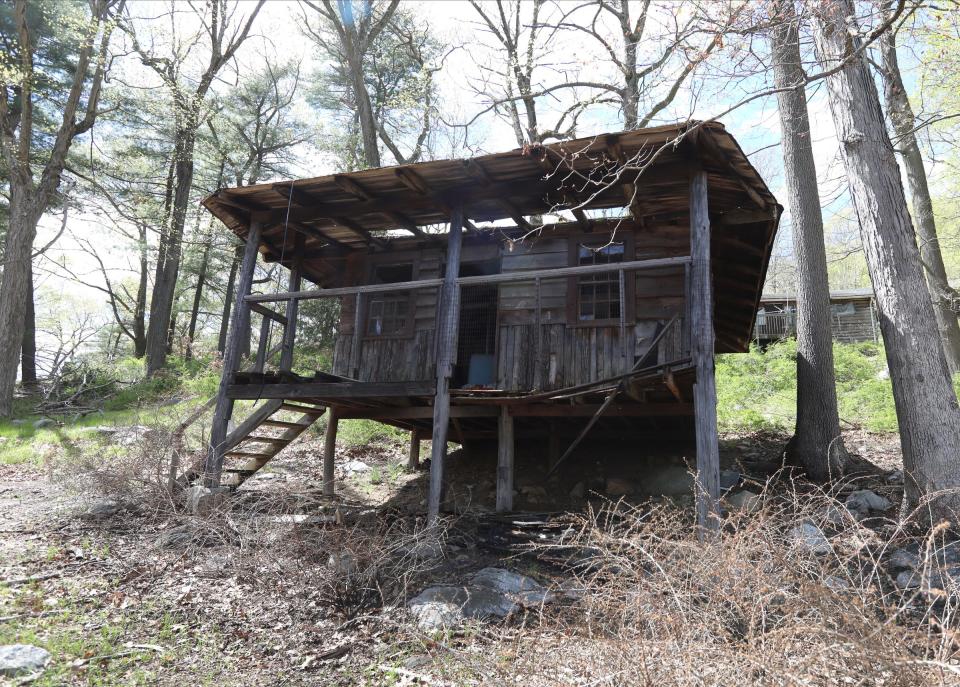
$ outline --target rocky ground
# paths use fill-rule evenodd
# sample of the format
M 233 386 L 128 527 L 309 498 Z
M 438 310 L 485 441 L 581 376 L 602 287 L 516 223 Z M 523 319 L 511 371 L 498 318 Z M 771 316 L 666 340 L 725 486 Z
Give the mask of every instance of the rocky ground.
M 686 471 L 681 456 L 669 456 L 655 477 L 624 474 L 622 459 L 598 455 L 554 485 L 552 494 L 536 483 L 542 467 L 533 459 L 518 471 L 518 506 L 538 513 L 501 519 L 489 513 L 493 483 L 484 458 L 458 456 L 451 460 L 448 506 L 454 510 L 441 535 L 423 532 L 422 508 L 426 474 L 403 471 L 403 447 L 387 444 L 343 451 L 339 466 L 340 496 L 332 501 L 321 496 L 317 442 L 301 442 L 221 506 L 204 515 L 189 515 L 175 504 L 156 502 L 149 490 L 130 484 L 112 494 L 93 494 L 69 468 L 0 467 L 0 676 L 12 684 L 173 684 L 262 685 L 501 684 L 497 670 L 512 674 L 534 669 L 521 649 L 535 627 L 540 648 L 570 633 L 592 591 L 583 585 L 602 545 L 586 545 L 574 535 L 586 520 L 554 512 L 557 508 L 596 509 L 619 499 L 640 504 L 631 514 L 666 508 L 677 513 L 677 526 L 688 527 L 689 497 L 682 494 Z M 930 547 L 905 537 L 893 522 L 900 490 L 895 438 L 851 432 L 847 445 L 879 466 L 822 497 L 825 507 L 780 529 L 784 548 L 821 563 L 849 545 L 850 531 L 866 541 L 888 592 L 922 600 L 934 588 L 950 587 L 955 571 L 960 577 L 960 545 L 948 543 L 935 549 L 936 575 L 930 575 Z M 778 469 L 783 436 L 728 437 L 724 444 L 724 465 L 731 488 L 728 509 L 743 518 L 771 508 L 775 498 L 766 480 Z M 636 684 L 572 665 L 532 684 Z M 669 498 L 650 499 L 650 484 L 677 488 Z

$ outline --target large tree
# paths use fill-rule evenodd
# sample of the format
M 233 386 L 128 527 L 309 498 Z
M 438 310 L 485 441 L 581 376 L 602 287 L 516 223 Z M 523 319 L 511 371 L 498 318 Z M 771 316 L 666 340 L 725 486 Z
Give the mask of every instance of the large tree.
M 400 7 L 397 1 L 374 3 L 369 0 L 324 0 L 316 2 L 306 0 L 303 28 L 325 63 L 316 78 L 310 99 L 328 121 L 335 123 L 328 148 L 338 159 L 339 166 L 347 170 L 380 166 L 385 155 L 392 156 L 397 163 L 413 163 L 428 156 L 438 125 L 435 75 L 442 68 L 444 53 L 429 26 L 410 10 Z
M 920 253 L 948 366 L 952 373 L 960 371 L 960 325 L 957 312 L 951 309 L 956 293 L 949 285 L 937 231 L 936 221 L 923 158 L 916 136 L 917 123 L 900 70 L 896 44 L 896 32 L 893 27 L 880 38 L 881 72 L 887 113 L 896 138 L 896 146 L 902 158 L 912 201 L 912 214 L 918 236 Z M 892 2 L 885 2 L 885 13 L 888 17 L 892 11 Z
M 111 0 L 90 0 L 86 4 L 17 0 L 0 8 L 0 40 L 5 58 L 0 71 L 0 149 L 10 184 L 9 223 L 5 241 L 3 278 L 0 284 L 0 416 L 10 415 L 30 287 L 31 260 L 38 222 L 57 192 L 70 148 L 76 138 L 92 128 L 97 118 L 100 93 L 106 69 L 114 15 L 123 5 Z
M 862 35 L 853 0 L 833 0 L 818 7 L 813 16 L 818 57 L 825 71 L 829 102 L 853 203 L 861 228 L 861 238 L 877 302 L 900 431 L 905 475 L 904 512 L 920 504 L 936 519 L 953 519 L 960 508 L 960 412 L 938 333 L 933 308 L 924 279 L 919 252 L 894 151 L 884 123 L 879 96 L 865 58 Z
M 265 0 L 259 0 L 250 6 L 245 17 L 240 14 L 240 6 L 231 4 L 226 0 L 210 0 L 201 8 L 195 7 L 198 32 L 187 36 L 174 35 L 163 41 L 150 33 L 151 28 L 146 22 L 126 21 L 124 27 L 141 62 L 155 73 L 169 97 L 174 121 L 172 179 L 172 195 L 166 220 L 160 236 L 160 244 L 151 300 L 146 345 L 147 373 L 152 374 L 166 365 L 171 323 L 183 248 L 184 232 L 193 185 L 197 132 L 207 117 L 207 96 L 220 71 L 232 61 L 237 51 L 247 38 L 254 21 Z
M 787 448 L 788 456 L 803 467 L 811 478 L 825 480 L 842 474 L 846 461 L 846 454 L 840 432 L 832 346 L 829 287 L 823 225 L 805 90 L 806 76 L 801 59 L 799 24 L 792 0 L 778 0 L 774 5 L 771 49 L 774 83 L 777 93 L 782 146 L 796 264 L 797 312 L 797 418 L 795 432 Z

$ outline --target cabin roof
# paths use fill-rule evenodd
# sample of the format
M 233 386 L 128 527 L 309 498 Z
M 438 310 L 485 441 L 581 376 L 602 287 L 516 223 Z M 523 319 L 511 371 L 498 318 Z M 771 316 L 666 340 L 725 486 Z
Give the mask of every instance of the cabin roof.
M 602 210 L 620 208 L 645 227 L 662 222 L 687 222 L 689 214 L 689 177 L 697 165 L 707 171 L 709 208 L 714 237 L 713 256 L 718 320 L 729 315 L 727 344 L 718 343 L 718 350 L 747 350 L 781 208 L 732 135 L 717 122 L 686 122 L 631 131 L 605 134 L 464 159 L 441 160 L 219 190 L 204 199 L 203 205 L 241 238 L 246 238 L 250 222 L 262 222 L 261 255 L 289 266 L 299 258 L 304 277 L 323 287 L 336 283 L 344 256 L 357 252 L 376 252 L 444 244 L 451 206 L 462 204 L 469 240 L 530 232 L 529 216 L 564 212 L 588 231 Z M 513 221 L 515 228 L 475 226 L 504 219 Z

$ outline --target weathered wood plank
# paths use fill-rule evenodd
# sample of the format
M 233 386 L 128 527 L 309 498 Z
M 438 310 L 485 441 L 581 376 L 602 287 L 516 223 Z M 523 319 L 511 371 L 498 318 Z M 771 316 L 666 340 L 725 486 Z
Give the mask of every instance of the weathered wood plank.
M 507 512 L 513 510 L 514 458 L 515 449 L 513 416 L 510 414 L 507 406 L 501 406 L 498 424 L 498 462 L 496 488 L 496 512 Z
M 409 438 L 408 457 L 407 468 L 410 470 L 415 470 L 419 468 L 420 460 L 420 450 L 421 444 L 420 439 L 419 430 L 411 430 Z
M 458 281 L 462 241 L 463 208 L 458 204 L 453 209 L 450 220 L 450 230 L 448 236 L 446 271 L 442 286 L 442 294 L 438 322 L 437 347 L 436 384 L 434 407 L 430 480 L 428 498 L 428 524 L 433 525 L 438 521 L 442 494 L 444 464 L 446 457 L 450 405 L 449 384 L 457 349 L 457 333 L 459 317 L 459 294 Z
M 335 463 L 336 441 L 339 419 L 338 407 L 330 407 L 327 419 L 327 424 L 324 439 L 323 470 L 323 481 L 322 488 L 324 496 L 333 496 L 335 493 Z
M 425 396 L 433 395 L 434 389 L 432 382 L 418 381 L 409 382 L 308 382 L 273 384 L 227 384 L 227 398 L 234 399 L 283 398 L 295 399 L 316 398 L 346 398 Z
M 696 381 L 694 388 L 697 458 L 697 523 L 702 530 L 717 530 L 719 526 L 719 453 L 716 410 L 717 401 L 714 372 L 713 296 L 710 254 L 710 222 L 708 213 L 707 176 L 703 170 L 697 170 L 691 175 L 690 190 L 691 250 L 691 320 L 692 356 L 696 369 Z

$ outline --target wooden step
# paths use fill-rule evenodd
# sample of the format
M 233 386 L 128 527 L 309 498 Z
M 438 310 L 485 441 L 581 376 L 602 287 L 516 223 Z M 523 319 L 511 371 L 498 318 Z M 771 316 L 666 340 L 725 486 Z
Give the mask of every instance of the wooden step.
M 294 440 L 291 438 L 256 436 L 252 435 L 247 437 L 243 441 L 245 442 L 250 441 L 274 444 L 284 446 Z
M 302 428 L 306 429 L 309 425 L 303 423 L 277 420 L 271 420 L 265 420 L 261 422 L 261 426 L 284 428 L 292 429 L 295 428 Z
M 268 453 L 260 453 L 240 451 L 232 451 L 225 454 L 225 456 L 232 457 L 260 458 L 271 458 L 276 454 Z

